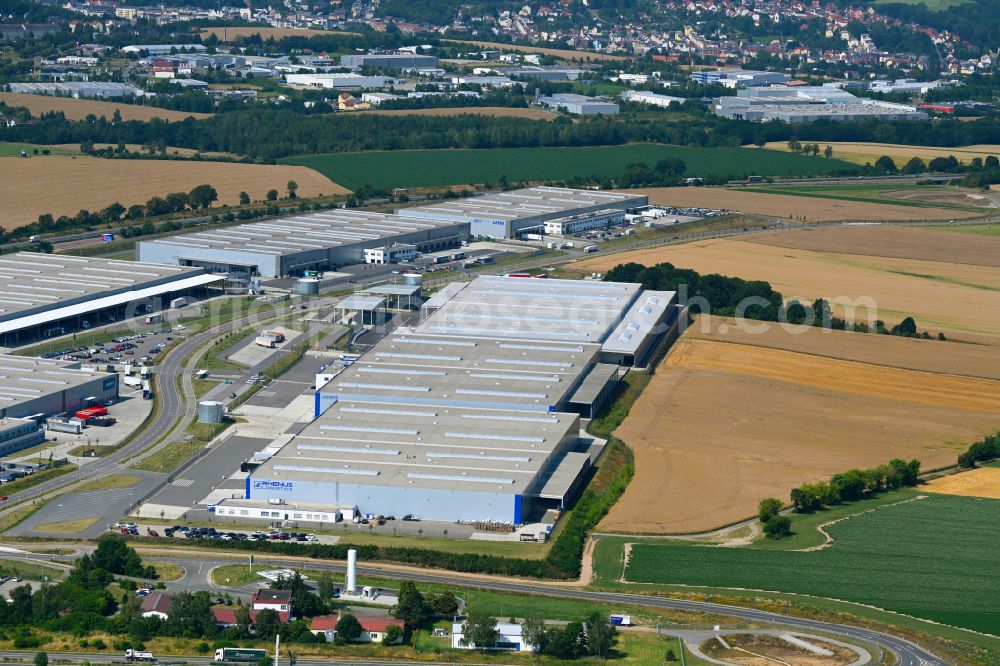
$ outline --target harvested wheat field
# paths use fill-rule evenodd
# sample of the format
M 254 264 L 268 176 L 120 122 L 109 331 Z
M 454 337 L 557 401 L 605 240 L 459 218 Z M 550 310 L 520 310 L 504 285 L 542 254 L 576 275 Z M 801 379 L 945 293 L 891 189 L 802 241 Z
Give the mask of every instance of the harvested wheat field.
M 206 118 L 212 114 L 175 111 L 155 107 L 94 100 L 21 93 L 0 93 L 0 101 L 10 106 L 25 107 L 35 116 L 54 111 L 61 111 L 68 120 L 83 120 L 90 114 L 100 117 L 112 118 L 116 109 L 124 120 L 132 120 L 147 121 L 157 117 L 171 122 L 184 120 L 189 117 Z
M 922 491 L 945 494 L 986 498 L 991 499 L 1000 499 L 1000 468 L 994 467 L 983 467 L 939 478 L 931 481 L 922 487 Z
M 953 464 L 957 454 L 984 433 L 1000 428 L 1000 382 L 913 371 L 748 345 L 719 342 L 685 335 L 677 342 L 615 435 L 625 441 L 635 452 L 635 478 L 601 524 L 600 530 L 625 533 L 692 533 L 704 531 L 752 517 L 761 498 L 771 496 L 787 499 L 790 489 L 804 482 L 817 481 L 850 468 L 879 465 L 895 457 L 920 459 L 926 469 Z M 836 342 L 816 337 L 816 349 L 824 354 L 836 349 Z
M 965 377 L 1000 381 L 1000 354 L 995 346 L 837 331 L 829 329 L 752 321 L 748 320 L 740 321 L 730 317 L 697 316 L 685 333 L 686 338 L 753 346 L 808 354 L 841 360 L 872 364 L 893 368 Z
M 947 220 L 975 216 L 982 213 L 943 208 L 929 208 L 901 205 L 851 201 L 745 191 L 738 188 L 704 187 L 676 187 L 672 188 L 655 188 L 635 190 L 640 194 L 647 194 L 652 204 L 726 209 L 743 212 L 794 218 L 817 222 L 847 220 Z
M 779 247 L 843 254 L 862 255 L 1000 267 L 1000 236 L 992 237 L 942 230 L 897 226 L 860 227 L 856 225 L 807 229 L 790 230 L 747 236 L 746 241 Z
M 744 240 L 719 239 L 620 253 L 577 262 L 571 265 L 572 270 L 579 273 L 604 272 L 620 263 L 635 262 L 647 265 L 668 262 L 678 267 L 693 269 L 703 274 L 718 273 L 750 280 L 766 280 L 787 299 L 813 300 L 821 296 L 831 301 L 835 312 L 852 320 L 869 321 L 877 317 L 892 326 L 907 316 L 913 316 L 919 328 L 933 333 L 944 332 L 950 337 L 964 334 L 1000 337 L 1000 268 L 935 261 L 837 253 L 779 247 L 752 241 L 753 235 Z M 942 255 L 948 255 L 946 247 L 941 248 Z
M 312 29 L 283 28 L 271 27 L 250 27 L 221 27 L 205 28 L 200 31 L 200 37 L 206 38 L 213 34 L 221 41 L 231 40 L 241 37 L 248 37 L 259 34 L 262 40 L 272 39 L 278 40 L 288 37 L 302 37 L 307 38 L 315 36 L 346 35 L 359 36 L 358 32 L 331 31 Z
M 873 163 L 880 157 L 884 155 L 892 157 L 898 166 L 902 166 L 913 157 L 919 157 L 927 162 L 937 157 L 947 157 L 951 155 L 960 161 L 966 163 L 977 157 L 984 158 L 990 155 L 1000 156 L 1000 145 L 981 144 L 957 147 L 932 147 L 862 142 L 818 142 L 822 148 L 828 145 L 833 147 L 835 157 L 861 164 L 868 162 Z M 784 151 L 788 151 L 787 142 L 769 142 L 764 148 Z
M 441 116 L 475 115 L 480 116 L 525 118 L 535 120 L 552 120 L 558 116 L 551 112 L 536 108 L 483 107 L 459 107 L 454 108 L 404 109 L 393 109 L 362 111 L 358 113 L 390 116 L 401 115 Z
M 81 209 L 98 210 L 116 201 L 126 206 L 146 202 L 151 196 L 161 196 L 173 191 L 187 191 L 205 182 L 215 187 L 219 195 L 219 204 L 237 204 L 239 191 L 245 191 L 254 199 L 263 199 L 267 191 L 273 188 L 283 192 L 288 181 L 293 179 L 299 184 L 298 194 L 303 197 L 347 193 L 345 189 L 311 169 L 281 165 L 263 165 L 159 160 L 108 160 L 99 158 L 51 156 L 43 159 L 0 158 L 0 171 L 7 176 L 0 180 L 0 195 L 6 202 L 0 220 L 5 226 L 33 222 L 39 214 L 72 215 Z

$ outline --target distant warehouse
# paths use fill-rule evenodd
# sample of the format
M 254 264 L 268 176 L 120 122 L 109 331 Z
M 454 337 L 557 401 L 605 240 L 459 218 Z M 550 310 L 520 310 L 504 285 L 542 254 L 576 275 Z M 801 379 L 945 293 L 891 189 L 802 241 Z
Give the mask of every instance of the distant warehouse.
M 376 89 L 387 88 L 402 82 L 391 77 L 383 76 L 366 76 L 354 73 L 308 73 L 294 74 L 290 73 L 285 75 L 285 80 L 288 85 L 324 89 Z
M 568 93 L 559 93 L 547 96 L 543 96 L 539 98 L 540 103 L 551 108 L 562 110 L 574 115 L 618 114 L 620 109 L 619 104 L 600 98 Z
M 158 263 L 202 267 L 214 272 L 245 276 L 277 277 L 300 274 L 308 270 L 325 270 L 365 262 L 365 249 L 387 247 L 394 243 L 411 245 L 423 253 L 458 247 L 469 235 L 468 222 L 405 217 L 365 211 L 335 210 L 305 215 L 139 242 L 139 260 Z
M 438 203 L 396 210 L 399 216 L 470 223 L 470 235 L 475 238 L 514 238 L 525 232 L 543 233 L 545 221 L 574 216 L 578 223 L 570 226 L 582 228 L 582 220 L 587 217 L 607 215 L 615 210 L 624 211 L 648 205 L 648 196 L 604 191 L 539 186 L 443 203 Z
M 281 277 L 302 274 L 306 271 L 327 270 L 368 261 L 378 263 L 413 257 L 416 252 L 433 252 L 457 247 L 468 238 L 511 238 L 530 230 L 541 233 L 547 220 L 575 216 L 577 220 L 595 215 L 616 217 L 613 211 L 623 211 L 647 205 L 647 196 L 604 191 L 548 187 L 534 187 L 442 203 L 398 209 L 394 215 L 373 212 L 340 209 L 138 242 L 138 253 L 140 261 L 203 268 L 213 272 L 245 276 Z
M 177 296 L 199 295 L 208 285 L 221 281 L 219 277 L 199 270 L 100 258 L 23 252 L 0 257 L 0 340 L 5 347 L 14 347 L 163 309 Z
M 9 83 L 11 92 L 16 93 L 65 96 L 77 98 L 89 98 L 96 99 L 141 96 L 146 94 L 142 89 L 126 84 L 114 82 L 55 82 L 51 83 Z
M 798 123 L 816 120 L 878 120 L 923 119 L 928 116 L 913 106 L 860 98 L 836 85 L 790 87 L 778 86 L 739 90 L 736 97 L 720 97 L 713 102 L 713 109 L 716 115 L 734 119 L 766 122 L 774 120 L 790 123 Z
M 377 54 L 355 55 L 342 55 L 340 61 L 341 66 L 353 68 L 371 67 L 385 69 L 402 69 L 433 68 L 438 66 L 439 61 L 437 57 L 429 55 L 420 55 L 405 53 L 399 54 Z

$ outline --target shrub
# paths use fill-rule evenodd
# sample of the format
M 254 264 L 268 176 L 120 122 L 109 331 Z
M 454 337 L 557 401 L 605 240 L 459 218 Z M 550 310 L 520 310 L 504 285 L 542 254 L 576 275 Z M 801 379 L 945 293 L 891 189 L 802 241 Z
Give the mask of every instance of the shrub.
M 775 515 L 765 522 L 763 526 L 764 533 L 769 537 L 777 539 L 791 536 L 791 520 L 788 516 L 780 515 Z

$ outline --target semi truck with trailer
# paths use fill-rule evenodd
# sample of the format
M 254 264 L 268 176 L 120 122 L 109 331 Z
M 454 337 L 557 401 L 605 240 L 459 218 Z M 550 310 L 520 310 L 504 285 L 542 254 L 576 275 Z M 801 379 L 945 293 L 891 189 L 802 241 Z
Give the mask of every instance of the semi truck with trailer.
M 214 662 L 233 662 L 256 663 L 266 657 L 266 650 L 262 649 L 238 648 L 225 647 L 216 650 Z
M 139 651 L 129 648 L 125 650 L 125 660 L 128 662 L 156 662 L 157 660 L 152 652 L 144 651 Z

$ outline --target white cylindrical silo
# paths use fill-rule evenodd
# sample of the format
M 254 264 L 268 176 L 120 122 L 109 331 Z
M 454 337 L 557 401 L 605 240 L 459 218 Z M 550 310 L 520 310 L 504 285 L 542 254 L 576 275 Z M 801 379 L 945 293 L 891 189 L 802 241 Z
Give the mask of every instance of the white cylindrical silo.
M 356 594 L 356 569 L 357 551 L 354 549 L 349 549 L 347 555 L 346 591 L 350 594 Z

